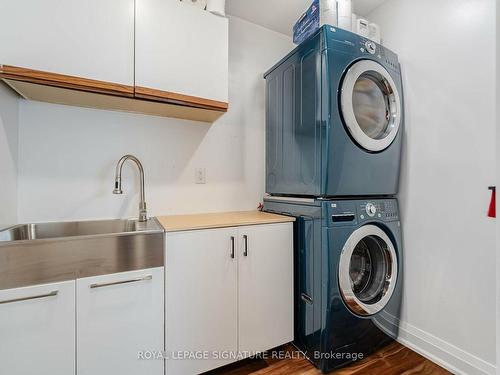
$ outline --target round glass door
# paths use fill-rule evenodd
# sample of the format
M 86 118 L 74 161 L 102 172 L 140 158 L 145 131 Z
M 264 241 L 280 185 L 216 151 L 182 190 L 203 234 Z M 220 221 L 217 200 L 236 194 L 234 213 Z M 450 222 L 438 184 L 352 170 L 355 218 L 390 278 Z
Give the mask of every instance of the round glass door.
M 401 104 L 400 97 L 393 79 L 385 68 L 376 62 L 369 60 L 361 60 L 351 66 L 344 77 L 341 95 L 341 109 L 346 126 L 355 141 L 366 150 L 375 152 L 384 150 L 393 142 L 398 132 L 401 120 Z
M 342 251 L 339 266 L 339 284 L 342 297 L 349 309 L 354 313 L 361 316 L 369 316 L 377 313 L 385 307 L 393 294 L 397 278 L 397 259 L 394 245 L 387 235 L 379 227 L 372 225 L 366 225 L 353 232 L 347 241 Z

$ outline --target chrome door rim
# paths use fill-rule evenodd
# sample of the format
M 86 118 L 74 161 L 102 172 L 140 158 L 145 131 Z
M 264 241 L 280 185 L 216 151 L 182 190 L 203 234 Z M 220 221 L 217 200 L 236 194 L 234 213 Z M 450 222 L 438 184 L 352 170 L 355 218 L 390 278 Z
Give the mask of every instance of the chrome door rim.
M 375 152 L 384 150 L 392 144 L 398 133 L 401 120 L 401 103 L 400 96 L 394 81 L 387 70 L 381 65 L 371 60 L 361 60 L 352 65 L 348 70 L 343 81 L 341 92 L 341 108 L 345 124 L 352 136 L 360 146 L 369 151 Z M 365 134 L 358 122 L 355 115 L 352 98 L 355 84 L 361 75 L 371 71 L 375 72 L 382 76 L 386 83 L 392 91 L 392 95 L 389 99 L 390 117 L 388 127 L 390 131 L 383 139 L 374 139 Z
M 373 315 L 381 311 L 388 303 L 394 291 L 398 275 L 397 258 L 395 248 L 393 243 L 382 229 L 374 225 L 365 225 L 352 233 L 346 242 L 341 253 L 338 272 L 340 292 L 344 301 L 350 310 L 354 313 L 361 316 L 368 316 Z M 351 282 L 349 269 L 352 255 L 358 243 L 363 239 L 370 236 L 378 237 L 386 243 L 387 247 L 387 251 L 391 259 L 391 270 L 390 277 L 385 279 L 387 287 L 382 298 L 373 304 L 366 304 L 357 298 L 353 290 Z

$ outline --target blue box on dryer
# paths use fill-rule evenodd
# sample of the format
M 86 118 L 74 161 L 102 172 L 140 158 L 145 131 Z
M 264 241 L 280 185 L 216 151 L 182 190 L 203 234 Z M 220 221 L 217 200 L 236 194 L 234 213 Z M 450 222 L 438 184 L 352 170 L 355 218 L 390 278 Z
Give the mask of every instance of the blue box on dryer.
M 293 28 L 293 41 L 296 45 L 301 43 L 315 33 L 320 27 L 320 4 L 319 0 L 314 0 L 310 7 L 307 10 L 299 19 L 295 24 Z

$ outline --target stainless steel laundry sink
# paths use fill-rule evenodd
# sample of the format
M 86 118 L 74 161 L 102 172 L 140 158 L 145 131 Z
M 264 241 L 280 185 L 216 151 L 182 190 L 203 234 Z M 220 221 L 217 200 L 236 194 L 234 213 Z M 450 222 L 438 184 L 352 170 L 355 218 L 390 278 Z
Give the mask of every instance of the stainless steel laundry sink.
M 140 222 L 136 220 L 126 219 L 124 220 L 81 221 L 79 222 L 59 222 L 47 223 L 23 224 L 11 227 L 4 230 L 0 231 L 0 242 L 11 241 L 20 241 L 50 239 L 57 239 L 73 237 L 138 233 L 144 233 L 157 231 L 162 229 L 161 225 L 155 219 L 151 219 L 146 222 Z
M 164 240 L 164 229 L 154 217 L 142 223 L 137 220 L 109 220 L 23 224 L 0 230 L 0 290 L 24 286 L 69 280 L 85 277 L 158 267 L 163 266 Z

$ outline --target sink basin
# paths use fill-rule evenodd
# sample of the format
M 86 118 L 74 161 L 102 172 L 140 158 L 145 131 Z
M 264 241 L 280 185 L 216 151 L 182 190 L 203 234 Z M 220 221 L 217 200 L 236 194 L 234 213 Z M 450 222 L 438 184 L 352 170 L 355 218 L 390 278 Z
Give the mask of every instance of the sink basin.
M 87 277 L 160 267 L 164 267 L 164 229 L 154 217 L 146 222 L 139 222 L 135 220 L 112 220 L 23 224 L 0 230 L 0 290 L 72 280 Z
M 31 240 L 54 239 L 72 237 L 106 235 L 150 232 L 163 230 L 159 223 L 153 218 L 146 222 L 140 222 L 131 219 L 119 220 L 106 220 L 92 221 L 70 222 L 63 222 L 28 224 L 22 224 L 0 231 L 0 242 L 23 241 Z

